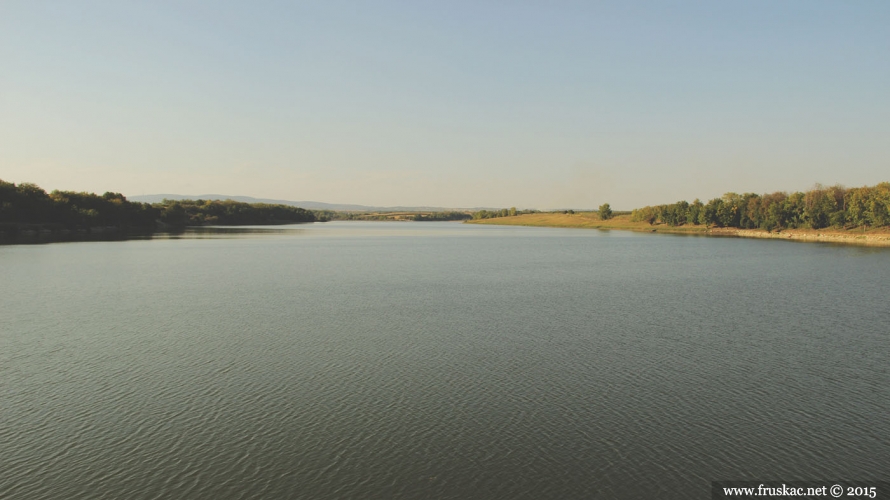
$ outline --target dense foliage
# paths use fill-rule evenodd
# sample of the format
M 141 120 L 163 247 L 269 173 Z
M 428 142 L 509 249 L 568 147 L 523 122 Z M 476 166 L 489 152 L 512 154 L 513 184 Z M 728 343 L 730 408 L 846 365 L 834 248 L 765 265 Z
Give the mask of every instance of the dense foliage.
M 805 228 L 820 229 L 828 227 L 845 228 L 859 227 L 870 228 L 890 225 L 890 183 L 885 182 L 872 187 L 852 188 L 848 189 L 841 186 L 824 187 L 819 185 L 808 191 L 789 194 L 783 192 L 761 195 L 750 193 L 741 194 L 729 193 L 704 203 L 697 199 L 691 203 L 683 201 L 667 205 L 649 206 L 634 210 L 631 216 L 633 221 L 645 221 L 651 224 L 662 223 L 673 226 L 688 224 L 747 229 L 759 228 L 769 230 L 792 228 Z
M 160 220 L 166 224 L 173 226 L 206 225 L 257 225 L 302 222 L 312 222 L 317 220 L 314 213 L 306 209 L 285 205 L 266 204 L 262 203 L 251 204 L 229 200 L 222 201 L 214 200 L 179 200 L 175 201 L 165 200 L 161 203 L 153 206 L 161 210 Z
M 610 220 L 613 216 L 613 212 L 611 208 L 609 203 L 605 203 L 598 208 L 598 213 L 601 220 Z
M 472 213 L 472 219 L 476 220 L 481 219 L 485 219 L 503 217 L 513 216 L 539 212 L 536 210 L 517 210 L 514 206 L 508 209 L 492 210 L 493 211 L 483 210 Z
M 49 193 L 34 184 L 24 183 L 18 185 L 0 180 L 0 226 L 14 229 L 38 226 L 48 229 L 87 229 L 97 227 L 111 227 L 123 229 L 153 230 L 163 224 L 174 227 L 211 224 L 227 225 L 308 222 L 318 220 L 313 213 L 302 208 L 280 205 L 242 203 L 229 200 L 223 201 L 187 200 L 173 201 L 167 200 L 153 205 L 128 201 L 122 194 L 107 192 L 100 196 L 93 193 L 55 190 Z
M 472 218 L 472 215 L 466 212 L 452 211 L 446 212 L 419 213 L 414 216 L 414 221 L 446 221 L 467 220 Z
M 101 196 L 93 193 L 66 191 L 54 191 L 49 193 L 34 184 L 24 183 L 17 185 L 0 180 L 0 224 L 7 226 L 34 225 L 63 228 L 86 228 L 100 226 L 112 226 L 124 228 L 153 228 L 156 220 L 161 214 L 160 209 L 147 204 L 130 202 L 120 193 L 107 192 Z
M 447 221 L 466 220 L 472 218 L 468 212 L 457 211 L 431 212 L 412 211 L 376 212 L 335 211 L 325 210 L 323 211 L 316 211 L 316 216 L 322 216 L 329 220 L 393 221 Z

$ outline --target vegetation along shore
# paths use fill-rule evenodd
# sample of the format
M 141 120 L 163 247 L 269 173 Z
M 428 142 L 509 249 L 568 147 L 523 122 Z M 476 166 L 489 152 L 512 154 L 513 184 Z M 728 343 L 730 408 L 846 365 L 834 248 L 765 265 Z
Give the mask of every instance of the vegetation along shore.
M 806 192 L 787 193 L 779 192 L 765 195 L 729 193 L 704 203 L 696 199 L 691 203 L 683 201 L 667 205 L 648 206 L 634 210 L 630 213 L 612 213 L 608 204 L 604 204 L 598 211 L 574 213 L 568 211 L 501 216 L 492 218 L 477 217 L 469 223 L 511 225 L 607 229 L 780 239 L 799 241 L 812 241 L 874 246 L 890 246 L 890 183 L 885 182 L 871 187 L 851 188 L 818 186 Z
M 129 201 L 120 193 L 107 192 L 102 195 L 92 193 L 56 190 L 48 193 L 38 186 L 28 183 L 14 184 L 0 180 L 0 236 L 12 237 L 37 233 L 74 233 L 95 234 L 122 233 L 148 233 L 161 230 L 177 230 L 188 226 L 209 225 L 253 225 L 298 223 L 325 220 L 311 211 L 287 205 L 251 204 L 233 201 L 181 200 L 149 204 Z
M 336 220 L 383 220 L 428 221 L 463 220 L 468 223 L 487 224 L 606 229 L 814 241 L 873 246 L 890 246 L 890 182 L 856 188 L 817 186 L 806 192 L 787 193 L 779 192 L 765 195 L 728 193 L 705 203 L 699 200 L 639 208 L 629 212 L 613 212 L 609 204 L 603 204 L 597 211 L 577 212 L 569 209 L 555 212 L 509 209 L 476 211 L 366 213 L 314 211 L 287 205 L 211 200 L 167 200 L 151 204 L 128 201 L 121 193 L 106 192 L 102 195 L 92 193 L 56 190 L 49 193 L 31 183 L 14 184 L 0 180 L 0 237 L 14 237 L 38 233 L 66 234 L 149 233 L 157 231 L 175 231 L 190 226 L 213 225 L 253 225 L 284 224 Z

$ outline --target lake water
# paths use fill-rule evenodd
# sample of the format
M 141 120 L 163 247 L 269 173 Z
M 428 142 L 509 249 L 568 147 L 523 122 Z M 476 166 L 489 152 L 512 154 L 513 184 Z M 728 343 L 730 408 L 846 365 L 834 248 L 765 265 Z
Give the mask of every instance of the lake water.
M 250 498 L 379 499 L 709 498 L 711 481 L 733 479 L 889 479 L 890 464 L 890 250 L 770 241 L 562 229 L 477 226 L 451 223 L 335 222 L 270 228 L 204 229 L 171 239 L 0 246 L 0 499 L 246 499 Z

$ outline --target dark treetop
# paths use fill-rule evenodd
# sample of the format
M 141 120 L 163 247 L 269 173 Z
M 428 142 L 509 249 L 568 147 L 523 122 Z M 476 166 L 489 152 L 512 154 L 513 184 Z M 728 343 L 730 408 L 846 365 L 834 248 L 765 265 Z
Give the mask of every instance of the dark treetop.
M 166 227 L 183 227 L 191 225 L 254 225 L 311 222 L 319 220 L 313 212 L 298 207 L 260 203 L 252 204 L 233 201 L 177 200 L 151 204 L 128 201 L 122 194 L 109 192 L 99 195 L 93 193 L 55 190 L 49 193 L 34 184 L 24 183 L 18 185 L 0 180 L 0 230 L 15 232 L 24 229 L 50 229 L 87 230 L 98 227 L 112 227 L 123 230 L 151 231 Z

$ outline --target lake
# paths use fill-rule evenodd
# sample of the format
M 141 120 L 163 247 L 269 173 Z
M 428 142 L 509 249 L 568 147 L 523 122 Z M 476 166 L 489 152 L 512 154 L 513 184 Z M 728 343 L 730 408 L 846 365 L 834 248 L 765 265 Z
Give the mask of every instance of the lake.
M 455 223 L 334 222 L 259 228 L 202 228 L 171 238 L 0 247 L 0 499 L 246 499 L 250 498 L 377 499 L 709 498 L 712 480 L 888 479 L 890 461 L 890 250 L 789 242 L 564 229 L 478 226 Z

